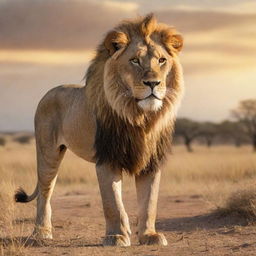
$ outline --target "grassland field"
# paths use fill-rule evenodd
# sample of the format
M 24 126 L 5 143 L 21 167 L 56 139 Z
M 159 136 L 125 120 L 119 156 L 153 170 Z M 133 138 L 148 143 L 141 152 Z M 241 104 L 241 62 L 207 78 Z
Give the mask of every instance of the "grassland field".
M 242 146 L 238 148 L 233 146 L 223 145 L 213 146 L 209 148 L 202 145 L 195 145 L 193 153 L 188 153 L 183 145 L 175 145 L 163 168 L 160 195 L 160 205 L 159 212 L 160 216 L 170 217 L 174 215 L 180 217 L 187 215 L 186 209 L 190 211 L 195 206 L 200 208 L 200 204 L 204 205 L 204 215 L 226 206 L 228 198 L 237 191 L 250 190 L 254 193 L 256 174 L 256 155 L 249 146 Z M 100 246 L 86 246 L 79 251 L 79 247 L 74 244 L 70 247 L 67 245 L 66 249 L 56 242 L 55 244 L 34 246 L 33 242 L 28 244 L 29 235 L 32 231 L 35 212 L 35 202 L 25 205 L 15 204 L 13 198 L 14 190 L 21 186 L 30 194 L 36 185 L 36 156 L 34 140 L 27 144 L 21 144 L 13 142 L 10 135 L 6 135 L 7 144 L 0 147 L 0 255 L 42 255 L 46 254 L 53 255 L 60 255 L 64 254 L 73 255 L 107 255 L 113 255 L 111 249 L 105 249 Z M 104 223 L 94 165 L 84 161 L 68 151 L 61 165 L 58 178 L 53 197 L 53 202 L 65 200 L 65 196 L 82 200 L 82 195 L 87 201 L 87 208 L 92 208 L 97 200 L 97 208 L 103 237 Z M 129 255 L 138 253 L 138 255 L 170 255 L 169 251 L 173 255 L 215 255 L 219 250 L 212 250 L 211 245 L 207 246 L 205 253 L 200 251 L 198 245 L 193 245 L 194 237 L 188 235 L 191 239 L 189 246 L 178 246 L 176 251 L 172 248 L 168 251 L 157 249 L 148 254 L 148 248 L 138 246 L 134 249 L 123 250 L 119 251 L 119 255 Z M 136 209 L 134 181 L 132 177 L 124 175 L 124 199 L 135 205 L 129 208 Z M 234 251 L 238 255 L 250 255 L 256 247 L 250 247 L 233 251 L 232 246 L 227 250 L 224 245 L 217 255 L 233 255 Z M 184 201 L 191 204 L 180 207 L 180 212 L 173 212 L 171 205 L 163 209 L 170 199 L 174 205 Z M 166 231 L 176 231 L 169 234 L 172 240 L 172 234 L 186 234 L 187 230 L 181 231 L 172 228 Z M 100 237 L 94 237 L 90 243 L 95 244 L 100 243 Z M 93 225 L 94 219 L 87 215 L 88 221 Z M 201 215 L 200 209 L 197 210 L 192 215 Z M 193 206 L 192 198 L 200 200 Z M 60 231 L 58 241 L 64 241 Z M 136 212 L 132 212 L 131 220 L 135 218 Z M 60 209 L 65 203 L 54 206 Z M 164 230 L 164 224 L 159 223 L 160 227 Z M 65 229 L 65 224 L 57 224 Z M 71 221 L 72 216 L 64 217 Z M 96 234 L 91 229 L 91 236 Z M 72 231 L 72 221 L 69 227 Z M 57 209 L 55 217 L 59 214 Z M 74 238 L 77 232 L 73 232 Z M 72 239 L 72 234 L 68 239 Z M 241 243 L 238 238 L 237 243 Z M 190 248 L 187 252 L 185 248 Z M 221 228 L 225 228 L 224 224 Z

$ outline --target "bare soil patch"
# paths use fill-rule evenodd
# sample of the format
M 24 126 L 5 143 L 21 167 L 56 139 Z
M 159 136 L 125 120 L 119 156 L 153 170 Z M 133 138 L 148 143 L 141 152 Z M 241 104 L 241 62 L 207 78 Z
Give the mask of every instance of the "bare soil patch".
M 132 238 L 132 247 L 124 248 L 103 247 L 101 243 L 105 227 L 99 192 L 96 190 L 85 190 L 66 193 L 59 193 L 52 198 L 53 213 L 54 239 L 49 241 L 37 241 L 28 237 L 33 227 L 33 218 L 16 219 L 13 224 L 16 226 L 24 225 L 27 233 L 20 237 L 0 237 L 0 244 L 3 244 L 2 254 L 6 254 L 4 248 L 16 243 L 16 246 L 23 243 L 24 247 L 20 255 L 121 255 L 180 255 L 184 256 L 189 255 L 255 255 L 256 245 L 256 234 L 255 227 L 251 225 L 237 215 L 224 217 L 211 213 L 211 209 L 209 205 L 200 195 L 176 196 L 168 196 L 160 195 L 157 225 L 158 230 L 164 233 L 169 243 L 168 247 L 148 246 L 139 246 L 136 236 L 136 198 L 134 192 L 127 190 L 124 194 L 124 198 L 128 214 L 129 214 L 133 233 Z

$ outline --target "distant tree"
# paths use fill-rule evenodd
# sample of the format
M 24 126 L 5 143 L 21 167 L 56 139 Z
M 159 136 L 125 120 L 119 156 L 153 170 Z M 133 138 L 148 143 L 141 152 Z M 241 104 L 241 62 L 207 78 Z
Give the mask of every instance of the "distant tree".
M 194 121 L 184 118 L 179 118 L 181 119 L 177 119 L 175 129 L 175 135 L 183 138 L 185 145 L 188 151 L 189 152 L 193 152 L 192 146 L 191 145 L 194 140 L 201 135 L 201 132 L 200 125 L 198 122 Z
M 205 122 L 200 124 L 200 129 L 201 133 L 200 135 L 205 141 L 207 146 L 210 147 L 211 147 L 214 139 L 218 133 L 218 128 L 217 124 L 216 124 L 212 122 Z
M 234 141 L 235 146 L 240 147 L 242 144 L 247 143 L 248 143 L 248 138 L 240 122 L 234 121 L 225 120 L 218 125 L 218 132 L 223 141 L 230 140 Z
M 244 131 L 250 139 L 251 142 L 254 150 L 256 153 L 256 99 L 247 99 L 249 100 L 245 100 L 241 101 L 236 109 L 232 110 L 232 116 L 240 123 L 244 130 Z
M 6 142 L 5 138 L 1 137 L 0 138 L 0 146 L 5 146 Z
M 13 139 L 14 141 L 19 143 L 22 144 L 26 144 L 30 143 L 30 141 L 32 138 L 32 136 L 26 135 L 23 135 L 16 137 Z

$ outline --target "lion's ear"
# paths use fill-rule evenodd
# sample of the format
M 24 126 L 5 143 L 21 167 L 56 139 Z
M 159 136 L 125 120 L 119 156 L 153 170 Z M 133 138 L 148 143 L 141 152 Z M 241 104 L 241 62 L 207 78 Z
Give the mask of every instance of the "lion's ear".
M 167 49 L 167 50 L 170 54 L 173 50 L 180 52 L 183 46 L 183 37 L 174 30 L 170 28 L 171 29 L 164 30 L 161 35 L 161 39 L 163 44 L 164 44 Z
M 107 35 L 104 42 L 104 45 L 108 51 L 110 55 L 112 55 L 117 51 L 126 47 L 128 43 L 128 37 L 125 33 L 116 31 L 112 31 L 107 34 Z

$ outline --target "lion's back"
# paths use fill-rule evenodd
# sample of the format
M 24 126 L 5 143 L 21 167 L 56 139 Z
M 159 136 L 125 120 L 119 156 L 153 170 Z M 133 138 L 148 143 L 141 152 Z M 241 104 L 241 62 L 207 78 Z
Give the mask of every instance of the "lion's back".
M 63 121 L 76 99 L 80 93 L 81 87 L 77 85 L 62 85 L 53 88 L 46 93 L 42 98 L 39 103 L 35 115 L 35 128 L 36 134 L 41 133 L 42 129 L 47 129 L 55 130 L 59 129 L 62 125 Z

